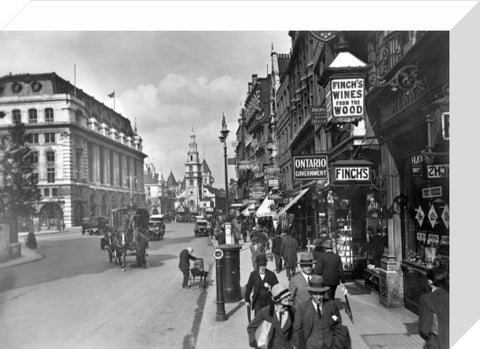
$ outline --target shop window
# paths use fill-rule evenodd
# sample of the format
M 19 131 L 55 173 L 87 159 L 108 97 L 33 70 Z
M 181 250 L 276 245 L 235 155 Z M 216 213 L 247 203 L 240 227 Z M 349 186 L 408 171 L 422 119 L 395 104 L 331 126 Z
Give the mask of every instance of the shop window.
M 47 170 L 47 182 L 50 183 L 55 183 L 55 168 L 53 167 L 48 167 Z
M 35 109 L 29 109 L 28 113 L 29 117 L 29 123 L 37 123 L 38 119 L 37 118 L 37 110 Z
M 52 108 L 46 108 L 45 111 L 45 122 L 50 123 L 54 122 L 54 112 Z
M 55 133 L 45 133 L 45 143 L 55 143 Z
M 12 119 L 13 123 L 20 123 L 21 121 L 21 111 L 17 109 L 16 109 L 12 111 Z

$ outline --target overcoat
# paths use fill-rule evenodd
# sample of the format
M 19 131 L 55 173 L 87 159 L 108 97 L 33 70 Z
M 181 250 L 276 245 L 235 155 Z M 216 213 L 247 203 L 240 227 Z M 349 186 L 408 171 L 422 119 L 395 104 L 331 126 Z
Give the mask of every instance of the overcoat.
M 426 342 L 424 348 L 433 349 L 449 349 L 449 295 L 443 288 L 438 288 L 433 292 L 422 295 L 419 302 L 419 334 Z M 434 317 L 436 316 L 438 326 L 434 324 Z M 435 332 L 439 333 L 436 335 L 433 333 Z
M 331 316 L 336 315 L 338 319 L 337 323 L 341 326 L 341 317 L 336 302 L 329 300 L 324 301 L 322 307 L 322 315 L 321 319 L 317 319 L 320 321 L 320 329 L 321 333 L 317 333 L 316 337 L 320 337 L 320 341 L 313 341 L 310 339 L 314 326 L 314 321 L 318 314 L 311 300 L 309 300 L 302 303 L 297 307 L 295 315 L 293 339 L 296 346 L 298 348 L 314 349 L 321 348 L 324 343 L 327 348 L 336 347 L 338 346 L 333 346 L 335 341 L 333 328 L 337 325 Z
M 302 272 L 298 272 L 289 280 L 289 290 L 295 303 L 295 307 L 298 307 L 299 304 L 308 300 L 311 298 L 310 294 L 307 288 L 308 287 L 308 283 L 304 276 Z
M 284 240 L 281 249 L 281 254 L 284 259 L 285 263 L 285 268 L 292 268 L 296 267 L 297 261 L 297 257 L 298 243 L 296 239 L 288 235 L 284 237 Z
M 264 280 L 262 280 L 259 271 L 257 270 L 251 272 L 248 281 L 246 285 L 245 294 L 245 302 L 250 302 L 250 295 L 252 299 L 251 305 L 253 310 L 255 307 L 255 303 L 259 295 L 260 287 L 263 283 L 268 283 L 272 287 L 279 282 L 274 272 L 267 269 L 266 268 Z M 251 295 L 253 290 L 253 295 Z
M 313 271 L 315 274 L 322 275 L 324 280 L 324 284 L 329 286 L 334 285 L 338 285 L 340 280 L 343 283 L 345 283 L 345 279 L 343 269 L 341 258 L 336 254 L 330 250 L 329 251 L 323 252 L 317 255 L 316 265 Z
M 190 260 L 196 260 L 197 258 L 189 254 L 187 249 L 185 249 L 181 251 L 179 258 L 179 269 L 183 272 L 188 272 L 190 267 Z
M 293 349 L 293 330 L 294 312 L 290 309 L 286 310 L 289 315 L 283 327 L 282 328 L 277 317 L 274 312 L 274 303 L 261 309 L 259 312 L 247 327 L 247 330 L 249 338 L 249 343 L 251 347 L 258 347 L 255 338 L 255 331 L 261 324 L 264 320 L 272 324 L 268 335 L 269 340 L 268 348 L 277 349 Z

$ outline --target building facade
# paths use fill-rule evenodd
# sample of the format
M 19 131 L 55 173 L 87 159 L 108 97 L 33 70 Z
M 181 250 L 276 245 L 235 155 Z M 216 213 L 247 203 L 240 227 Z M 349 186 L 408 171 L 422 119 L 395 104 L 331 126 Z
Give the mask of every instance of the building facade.
M 129 197 L 133 197 L 138 206 L 145 206 L 145 199 L 143 177 L 144 157 L 142 139 L 126 117 L 121 115 L 54 73 L 36 74 L 8 75 L 0 78 L 0 109 L 6 114 L 0 121 L 0 133 L 5 134 L 15 119 L 25 124 L 30 143 L 36 151 L 38 183 L 43 198 L 37 204 L 37 213 L 35 217 L 36 229 L 58 227 L 62 222 L 68 227 L 81 225 L 83 221 L 95 216 L 107 216 L 111 209 L 127 205 Z

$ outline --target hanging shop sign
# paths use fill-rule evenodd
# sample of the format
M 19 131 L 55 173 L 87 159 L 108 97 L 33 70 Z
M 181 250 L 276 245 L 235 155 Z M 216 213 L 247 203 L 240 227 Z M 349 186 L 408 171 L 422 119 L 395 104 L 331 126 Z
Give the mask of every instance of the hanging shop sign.
M 443 112 L 442 115 L 441 120 L 442 118 L 442 135 L 443 139 L 448 140 L 449 140 L 449 130 L 450 120 L 449 122 L 450 113 L 448 112 Z
M 240 160 L 238 164 L 238 169 L 241 170 L 245 170 L 252 169 L 253 165 L 252 161 L 248 160 Z
M 279 182 L 278 179 L 272 179 L 268 180 L 268 186 L 271 187 L 277 187 L 279 186 Z
M 423 177 L 423 173 L 422 168 L 423 170 L 424 159 L 422 154 L 418 154 L 410 157 L 411 171 L 412 178 L 413 177 Z
M 366 181 L 370 181 L 370 167 L 366 166 L 352 166 L 350 167 L 334 167 L 334 180 L 343 182 L 344 181 L 358 181 L 362 182 Z
M 327 117 L 326 108 L 324 107 L 319 107 L 321 106 L 316 107 L 312 106 L 311 109 L 311 123 L 314 125 L 325 125 L 327 122 Z
M 294 156 L 292 160 L 293 162 L 293 179 L 296 180 L 328 179 L 328 155 L 318 154 L 317 155 L 301 156 Z
M 363 118 L 365 109 L 364 104 L 364 77 L 354 77 L 356 78 L 342 79 L 333 79 L 327 84 L 326 93 L 326 116 L 328 121 L 332 121 L 334 123 L 346 123 L 353 122 L 359 119 Z
M 432 179 L 435 178 L 448 178 L 449 176 L 449 165 L 447 164 L 439 164 L 435 165 L 428 165 L 427 168 L 427 176 Z
M 227 164 L 230 165 L 236 165 L 236 160 L 238 159 L 234 158 L 228 158 L 227 160 Z
M 427 198 L 442 197 L 442 187 L 438 186 L 440 187 L 435 187 L 423 188 L 422 191 L 422 198 Z

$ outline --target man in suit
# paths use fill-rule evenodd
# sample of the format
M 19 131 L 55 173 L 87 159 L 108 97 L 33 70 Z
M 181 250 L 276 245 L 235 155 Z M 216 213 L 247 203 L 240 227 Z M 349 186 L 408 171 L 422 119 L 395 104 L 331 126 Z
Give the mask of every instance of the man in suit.
M 282 262 L 281 251 L 283 242 L 283 238 L 281 236 L 279 231 L 273 240 L 272 247 L 272 252 L 274 256 L 275 261 L 276 273 L 280 273 L 282 269 Z
M 298 243 L 296 239 L 291 236 L 291 231 L 287 230 L 281 249 L 281 255 L 284 261 L 284 267 L 285 267 L 288 280 L 290 280 L 292 276 L 296 273 L 297 257 Z
M 322 275 L 324 280 L 325 285 L 330 287 L 327 293 L 327 295 L 331 300 L 335 300 L 335 294 L 337 286 L 340 280 L 343 285 L 345 282 L 345 280 L 341 258 L 333 252 L 333 244 L 331 239 L 327 239 L 323 241 L 322 246 L 325 251 L 319 254 L 316 261 L 316 265 L 314 270 L 314 274 Z
M 327 299 L 324 296 L 329 287 L 324 284 L 321 276 L 317 275 L 313 275 L 308 290 L 311 296 L 309 300 L 301 303 L 296 310 L 293 328 L 293 337 L 296 348 L 315 349 L 340 348 L 350 348 L 349 335 L 342 339 L 335 337 L 334 333 L 336 326 L 341 325 L 341 316 L 338 308 L 335 302 Z M 349 343 L 340 343 L 344 339 Z M 348 335 L 348 329 L 344 328 Z
M 293 349 L 293 331 L 294 313 L 291 307 L 292 303 L 290 297 L 291 293 L 282 284 L 277 284 L 272 287 L 272 304 L 261 309 L 259 312 L 247 327 L 250 347 L 258 347 L 257 339 L 255 335 L 256 330 L 259 328 L 263 321 L 267 321 L 271 326 L 267 336 L 268 340 L 267 348 L 282 349 Z
M 245 302 L 254 312 L 255 316 L 261 308 L 271 304 L 271 291 L 273 286 L 279 282 L 274 272 L 271 271 L 266 268 L 267 262 L 266 254 L 261 254 L 256 257 L 257 270 L 252 271 L 249 276 L 245 291 Z
M 295 303 L 295 307 L 298 307 L 299 304 L 309 299 L 310 295 L 308 288 L 312 274 L 312 269 L 314 265 L 313 256 L 309 253 L 300 253 L 300 259 L 298 263 L 301 270 L 290 279 L 289 285 L 289 289 L 293 296 L 292 297 Z
M 183 274 L 183 280 L 182 287 L 184 288 L 188 288 L 192 287 L 188 285 L 190 266 L 190 260 L 197 260 L 198 258 L 191 255 L 194 251 L 192 247 L 187 247 L 187 248 L 181 251 L 179 258 L 180 259 L 179 264 L 179 268 Z
M 449 295 L 447 291 L 442 288 L 446 280 L 446 273 L 442 270 L 438 268 L 434 268 L 427 271 L 427 280 L 428 284 L 431 289 L 430 293 L 422 295 L 419 302 L 419 334 L 426 342 L 424 348 L 429 349 L 449 349 Z

